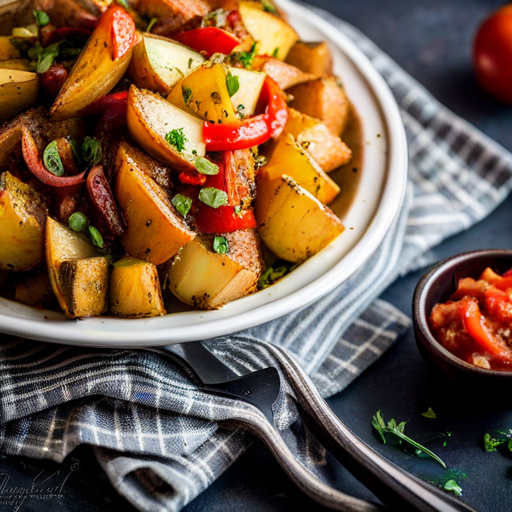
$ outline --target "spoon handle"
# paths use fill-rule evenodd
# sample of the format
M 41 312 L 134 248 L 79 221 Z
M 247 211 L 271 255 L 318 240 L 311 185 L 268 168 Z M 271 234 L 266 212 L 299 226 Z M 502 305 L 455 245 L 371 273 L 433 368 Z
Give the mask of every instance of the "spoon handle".
M 312 432 L 347 469 L 378 496 L 383 502 L 394 510 L 411 510 L 425 512 L 476 512 L 471 507 L 459 499 L 429 484 L 406 472 L 380 455 L 362 441 L 334 414 L 307 375 L 287 353 L 278 347 L 267 345 L 279 361 L 296 394 L 300 405 L 305 412 L 304 419 Z

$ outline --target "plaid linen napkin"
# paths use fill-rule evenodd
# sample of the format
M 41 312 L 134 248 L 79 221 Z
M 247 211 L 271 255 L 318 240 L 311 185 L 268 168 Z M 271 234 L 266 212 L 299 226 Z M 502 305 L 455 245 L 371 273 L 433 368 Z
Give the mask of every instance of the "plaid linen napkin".
M 98 459 L 116 489 L 142 511 L 178 511 L 214 481 L 249 446 L 252 436 L 240 430 L 228 430 L 221 424 L 245 404 L 199 390 L 190 375 L 180 365 L 151 352 L 131 350 L 103 351 L 68 347 L 17 339 L 4 335 L 0 344 L 0 452 L 61 461 L 81 442 L 93 446 Z M 505 198 L 512 185 L 512 155 L 442 106 L 356 29 L 322 11 L 317 11 L 356 43 L 387 81 L 399 105 L 409 138 L 410 174 L 407 198 L 396 220 L 376 254 L 350 280 L 313 305 L 259 327 L 208 342 L 208 346 L 236 372 L 243 373 L 279 363 L 270 343 L 286 348 L 306 370 L 325 397 L 341 391 L 384 352 L 411 323 L 405 315 L 376 297 L 398 276 L 430 262 L 429 248 L 483 218 Z M 301 460 L 320 475 L 325 456 L 298 421 L 293 395 L 282 373 L 283 388 L 276 404 L 276 425 Z

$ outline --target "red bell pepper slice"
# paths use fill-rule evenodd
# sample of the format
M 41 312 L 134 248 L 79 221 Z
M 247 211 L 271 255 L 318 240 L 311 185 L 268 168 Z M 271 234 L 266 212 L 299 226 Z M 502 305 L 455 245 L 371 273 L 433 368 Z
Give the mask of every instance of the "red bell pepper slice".
M 462 323 L 466 331 L 471 337 L 480 347 L 493 356 L 503 361 L 511 362 L 511 353 L 505 344 L 495 337 L 490 330 L 485 324 L 485 317 L 480 313 L 477 299 L 468 298 L 460 301 L 459 305 Z
M 186 185 L 194 185 L 192 186 L 204 185 L 206 182 L 206 176 L 199 173 L 194 174 L 186 172 L 181 172 L 178 177 L 180 182 Z
M 196 226 L 199 231 L 210 234 L 229 233 L 238 230 L 256 228 L 257 224 L 252 210 L 245 210 L 239 215 L 237 215 L 233 206 L 221 206 L 217 208 L 213 208 L 201 203 L 199 203 L 195 218 Z
M 133 18 L 124 9 L 119 6 L 114 6 L 105 11 L 100 20 L 100 23 L 108 23 L 111 27 L 111 34 L 113 46 L 113 54 L 114 60 L 117 60 L 124 56 L 135 44 L 137 37 L 136 27 Z
M 82 183 L 84 180 L 85 171 L 77 175 L 71 176 L 56 176 L 45 168 L 41 159 L 35 142 L 29 130 L 24 126 L 22 129 L 22 151 L 24 159 L 29 169 L 35 177 L 39 179 L 43 183 L 49 186 L 58 188 L 74 186 Z
M 174 36 L 177 41 L 194 50 L 202 53 L 209 57 L 215 53 L 229 54 L 235 47 L 239 45 L 241 41 L 233 34 L 225 30 L 215 27 L 203 27 L 180 33 Z
M 280 136 L 286 124 L 288 117 L 288 109 L 284 95 L 276 82 L 271 77 L 267 76 L 263 85 L 259 100 L 259 104 L 265 107 L 265 113 L 237 122 L 214 125 L 205 121 L 203 125 L 203 134 L 207 151 L 217 151 L 241 149 L 245 149 L 262 144 L 272 138 L 276 138 Z
M 495 286 L 499 289 L 505 291 L 512 288 L 512 276 L 506 275 L 501 276 L 493 271 L 492 269 L 488 267 L 484 271 L 480 277 L 481 280 L 484 280 L 491 284 Z

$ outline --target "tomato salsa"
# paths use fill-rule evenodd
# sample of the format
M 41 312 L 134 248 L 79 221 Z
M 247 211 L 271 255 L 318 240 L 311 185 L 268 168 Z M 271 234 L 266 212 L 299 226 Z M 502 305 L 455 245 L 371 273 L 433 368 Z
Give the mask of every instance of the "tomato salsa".
M 478 280 L 468 277 L 460 280 L 457 288 L 448 301 L 434 306 L 429 321 L 435 337 L 447 350 L 466 362 L 485 369 L 512 371 L 512 269 L 500 276 L 490 268 L 486 268 Z

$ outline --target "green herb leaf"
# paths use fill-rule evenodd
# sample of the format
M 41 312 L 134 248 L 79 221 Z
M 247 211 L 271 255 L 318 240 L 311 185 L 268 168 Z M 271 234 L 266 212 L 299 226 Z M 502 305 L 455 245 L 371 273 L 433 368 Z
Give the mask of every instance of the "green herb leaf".
M 259 288 L 263 289 L 269 286 L 284 276 L 289 272 L 290 268 L 286 265 L 282 265 L 275 268 L 273 267 L 268 268 L 259 278 Z
M 423 413 L 422 412 L 422 416 L 426 417 L 427 418 L 436 419 L 437 417 L 435 413 L 430 406 L 427 411 Z
M 235 215 L 236 215 L 241 218 L 243 215 L 242 207 L 239 205 L 238 205 L 234 207 L 234 211 Z
M 445 463 L 433 452 L 412 439 L 405 435 L 404 431 L 406 422 L 402 422 L 398 424 L 392 419 L 386 424 L 382 412 L 380 410 L 373 416 L 372 425 L 384 444 L 386 443 L 386 434 L 394 436 L 403 450 L 410 454 L 411 448 L 417 453 L 421 452 L 429 456 L 446 468 Z
M 458 496 L 462 496 L 462 489 L 457 483 L 455 480 L 452 479 L 447 481 L 443 487 L 445 490 L 453 492 Z
M 264 10 L 269 13 L 277 15 L 279 13 L 278 12 L 276 8 L 270 0 L 261 0 L 261 4 L 262 4 Z
M 192 90 L 188 87 L 184 86 L 182 86 L 182 93 L 185 104 L 188 105 L 188 103 L 192 94 Z
M 42 11 L 35 10 L 33 12 L 37 25 L 41 28 L 49 24 L 50 22 L 50 18 L 46 12 Z
M 68 224 L 71 229 L 76 232 L 81 232 L 87 227 L 88 223 L 88 218 L 83 213 L 79 212 L 75 212 L 70 216 L 68 220 Z
M 251 49 L 249 52 L 241 52 L 237 53 L 236 58 L 240 61 L 238 62 L 242 63 L 245 68 L 250 68 L 252 65 L 257 49 L 257 42 L 253 42 Z
M 199 200 L 212 208 L 216 208 L 227 205 L 228 201 L 228 197 L 226 192 L 216 188 L 211 187 L 207 187 L 200 190 L 199 195 Z
M 102 151 L 101 142 L 97 139 L 93 137 L 86 136 L 82 144 L 82 156 L 84 161 L 89 164 L 95 165 L 99 164 L 102 160 Z
M 215 164 L 204 157 L 197 157 L 195 160 L 195 167 L 199 173 L 206 175 L 217 175 L 219 172 L 219 167 Z
M 277 58 L 279 53 L 279 48 L 277 47 L 273 50 L 272 55 L 272 57 Z
M 185 148 L 185 142 L 188 140 L 184 134 L 184 128 L 180 128 L 178 129 L 174 129 L 166 134 L 165 139 L 168 143 L 176 148 L 179 153 Z
M 263 155 L 259 155 L 254 158 L 254 166 L 255 170 L 256 170 L 263 167 L 264 166 L 268 163 L 268 159 Z
M 236 94 L 240 87 L 239 79 L 238 76 L 234 75 L 230 72 L 228 72 L 226 79 L 226 84 L 228 93 L 230 97 L 234 96 Z
M 117 3 L 125 9 L 128 10 L 130 9 L 130 5 L 128 4 L 127 0 L 117 0 Z
M 229 249 L 228 243 L 225 237 L 219 236 L 215 236 L 215 237 L 213 241 L 213 249 L 216 253 L 226 255 Z
M 506 442 L 508 440 L 500 440 L 490 437 L 492 436 L 488 433 L 487 432 L 484 436 L 484 447 L 486 452 L 492 452 L 497 451 L 496 447 Z
M 39 46 L 36 46 L 37 50 L 35 50 L 37 57 L 37 61 L 36 70 L 38 74 L 44 73 L 49 70 L 53 63 L 55 59 L 59 54 L 59 48 L 60 42 L 51 45 L 43 49 L 38 43 Z M 31 51 L 29 51 L 29 56 L 31 55 Z
M 244 119 L 245 115 L 244 110 L 245 112 L 245 106 L 242 104 L 241 104 L 237 106 L 237 111 L 239 115 L 242 120 Z
M 157 22 L 158 22 L 158 18 L 154 17 L 152 17 L 149 22 L 148 27 L 147 25 L 146 31 L 149 33 Z
M 64 168 L 59 154 L 57 142 L 58 141 L 54 140 L 45 148 L 43 155 L 43 162 L 46 169 L 52 173 L 57 176 L 63 176 L 64 172 Z
M 70 136 L 68 136 L 67 139 L 70 144 L 73 154 L 73 155 L 79 165 L 82 163 L 82 157 L 77 147 L 77 144 L 75 140 Z
M 94 245 L 99 248 L 103 248 L 104 246 L 104 241 L 98 229 L 92 226 L 89 226 L 88 231 L 89 231 L 89 235 Z
M 172 198 L 171 202 L 178 212 L 184 217 L 186 217 L 192 205 L 192 199 L 188 197 L 181 194 L 177 194 Z

